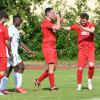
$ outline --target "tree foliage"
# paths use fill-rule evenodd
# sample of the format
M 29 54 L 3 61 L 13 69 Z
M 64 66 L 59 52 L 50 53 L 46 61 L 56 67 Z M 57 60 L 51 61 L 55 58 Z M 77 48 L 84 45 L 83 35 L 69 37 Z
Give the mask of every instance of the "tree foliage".
M 32 50 L 35 51 L 35 55 L 36 55 L 34 59 L 40 60 L 44 59 L 43 56 L 41 49 L 41 42 L 42 38 L 41 27 L 40 29 L 41 22 L 39 17 L 30 12 L 30 8 L 31 2 L 34 2 L 34 5 L 38 3 L 40 3 L 44 1 L 45 0 L 0 0 L 0 8 L 5 8 L 7 11 L 9 15 L 21 14 L 20 15 L 22 16 L 25 21 L 25 22 L 22 27 L 22 28 L 25 33 L 25 34 L 21 36 L 22 41 Z M 68 31 L 61 30 L 57 32 L 57 43 L 58 57 L 60 58 L 64 58 L 73 59 L 77 57 L 77 33 L 76 33 L 73 31 L 68 32 Z M 64 17 L 66 20 L 64 24 L 64 26 L 69 26 L 76 22 L 77 18 L 82 12 L 86 11 L 90 10 L 89 9 L 86 4 L 86 1 L 88 0 L 76 0 L 76 8 L 70 8 L 70 12 L 66 10 L 65 17 Z M 100 10 L 98 7 L 95 12 L 98 16 L 96 32 L 95 37 L 95 42 L 97 50 L 97 54 L 99 57 L 100 53 L 100 35 Z M 27 55 L 28 54 L 21 49 L 20 48 L 20 53 L 22 58 L 25 59 L 32 59 Z

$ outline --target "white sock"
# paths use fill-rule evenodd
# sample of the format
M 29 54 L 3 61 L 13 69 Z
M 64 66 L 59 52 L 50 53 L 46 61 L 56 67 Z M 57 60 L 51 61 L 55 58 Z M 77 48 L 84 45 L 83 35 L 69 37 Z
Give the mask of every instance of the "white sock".
M 78 88 L 81 88 L 83 86 L 80 84 L 78 84 Z
M 20 73 L 16 73 L 17 83 L 16 88 L 17 88 L 21 87 L 22 83 L 22 74 Z
M 13 75 L 15 85 L 15 89 L 17 85 L 17 79 L 16 75 L 17 73 L 15 71 Z
M 91 90 L 93 89 L 92 83 L 92 79 L 88 79 L 88 89 Z
M 88 83 L 92 83 L 92 79 L 88 79 Z
M 7 81 L 8 83 L 8 78 L 4 76 L 1 80 L 0 86 L 0 90 L 5 90 L 6 89 Z

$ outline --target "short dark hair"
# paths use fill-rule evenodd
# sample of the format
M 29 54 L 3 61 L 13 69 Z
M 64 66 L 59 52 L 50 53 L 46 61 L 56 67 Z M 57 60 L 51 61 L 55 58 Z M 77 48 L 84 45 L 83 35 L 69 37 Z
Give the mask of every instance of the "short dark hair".
M 51 7 L 48 8 L 45 9 L 45 14 L 47 17 L 47 13 L 51 11 L 52 10 L 54 9 Z
M 80 16 L 81 19 L 87 19 L 88 20 L 89 19 L 89 15 L 86 13 L 82 13 Z
M 8 18 L 8 15 L 6 11 L 4 10 L 6 9 L 0 9 L 0 19 L 4 18 Z
M 21 19 L 22 22 L 22 17 L 18 14 L 13 16 L 13 20 L 14 22 L 17 18 Z

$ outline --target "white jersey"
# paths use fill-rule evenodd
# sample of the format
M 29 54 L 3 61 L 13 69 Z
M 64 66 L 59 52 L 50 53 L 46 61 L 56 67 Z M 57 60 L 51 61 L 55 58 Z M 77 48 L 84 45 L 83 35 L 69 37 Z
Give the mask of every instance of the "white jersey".
M 11 44 L 11 48 L 13 56 L 13 61 L 10 61 L 9 56 L 7 53 L 8 57 L 7 55 L 8 59 L 7 67 L 14 66 L 15 66 L 22 61 L 18 53 L 19 42 L 20 38 L 19 31 L 14 25 L 11 25 L 8 29 L 8 33 L 10 38 L 12 38 Z
M 19 30 L 13 25 L 11 25 L 8 29 L 9 38 L 10 36 L 12 39 L 11 43 L 11 47 L 13 55 L 18 54 L 19 41 L 20 39 Z

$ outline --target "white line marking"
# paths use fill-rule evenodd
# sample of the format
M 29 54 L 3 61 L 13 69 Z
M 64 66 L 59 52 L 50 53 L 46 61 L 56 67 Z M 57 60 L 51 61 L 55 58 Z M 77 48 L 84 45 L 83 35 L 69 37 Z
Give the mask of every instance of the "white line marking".
M 88 100 L 100 100 L 100 98 L 92 98 L 90 99 L 85 99 Z

